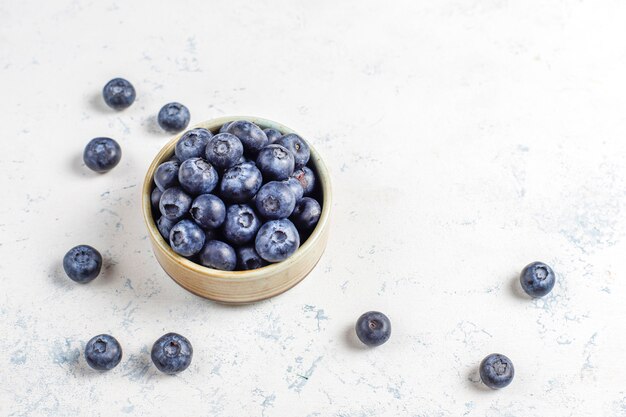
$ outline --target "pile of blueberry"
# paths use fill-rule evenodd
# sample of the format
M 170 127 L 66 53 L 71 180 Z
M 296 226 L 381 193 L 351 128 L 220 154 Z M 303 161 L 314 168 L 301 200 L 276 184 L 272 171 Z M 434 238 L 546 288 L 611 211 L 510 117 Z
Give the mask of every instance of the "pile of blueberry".
M 283 261 L 292 255 L 318 224 L 322 209 L 316 195 L 316 176 L 308 166 L 310 149 L 306 141 L 296 134 L 284 134 L 274 129 L 262 129 L 251 121 L 239 120 L 224 124 L 215 134 L 205 128 L 195 128 L 184 133 L 176 143 L 174 155 L 156 168 L 151 198 L 158 230 L 176 253 L 204 266 L 225 271 L 257 269 L 271 263 Z

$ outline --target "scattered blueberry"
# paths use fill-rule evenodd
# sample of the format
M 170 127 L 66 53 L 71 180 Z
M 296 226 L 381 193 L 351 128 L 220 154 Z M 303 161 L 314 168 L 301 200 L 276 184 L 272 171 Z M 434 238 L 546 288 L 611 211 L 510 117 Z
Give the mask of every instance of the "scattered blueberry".
M 198 256 L 201 264 L 207 267 L 220 270 L 229 271 L 234 270 L 237 264 L 237 257 L 234 249 L 228 244 L 218 240 L 208 240 Z
M 183 256 L 188 257 L 195 255 L 201 250 L 205 242 L 205 232 L 194 222 L 186 219 L 179 222 L 171 229 L 169 238 L 171 248 L 177 253 Z
M 191 363 L 193 352 L 192 344 L 184 337 L 175 333 L 167 333 L 158 339 L 154 344 L 151 351 L 151 358 L 156 367 L 162 372 L 172 375 L 183 371 L 188 368 Z
M 256 125 L 248 121 L 242 120 L 232 122 L 225 131 L 238 137 L 242 143 L 246 153 L 253 156 L 257 154 L 259 150 L 260 150 L 268 144 L 268 139 L 265 133 Z
M 284 147 L 276 144 L 265 146 L 261 151 L 260 151 L 256 160 L 256 164 L 262 174 L 264 179 L 269 180 L 280 180 L 287 179 L 294 171 L 294 157 L 292 153 Z
M 295 168 L 299 169 L 305 166 L 308 162 L 310 158 L 310 149 L 308 145 L 299 135 L 295 134 L 288 134 L 276 141 L 276 144 L 280 145 L 284 147 L 290 151 L 293 155 L 295 159 Z
M 203 159 L 199 158 L 191 158 L 184 161 L 180 166 L 178 174 L 178 179 L 182 188 L 189 193 L 195 195 L 210 193 L 216 186 L 219 180 L 218 173 L 212 165 Z
M 172 102 L 163 106 L 158 113 L 158 123 L 162 129 L 168 132 L 173 133 L 179 132 L 183 130 L 188 126 L 190 119 L 190 113 L 187 107 L 177 102 Z
M 553 288 L 555 284 L 555 275 L 551 267 L 544 263 L 540 262 L 533 262 L 525 267 L 520 274 L 520 282 L 522 287 L 527 294 L 532 297 L 542 297 L 548 294 Z
M 301 184 L 300 183 L 297 179 L 293 177 L 290 177 L 285 180 L 281 181 L 284 183 L 289 186 L 289 187 L 294 194 L 295 198 L 296 198 L 296 202 L 300 200 L 303 196 L 304 191 Z
M 480 377 L 483 383 L 490 388 L 495 389 L 503 388 L 509 385 L 512 381 L 514 377 L 514 368 L 510 359 L 504 355 L 498 354 L 489 354 L 480 364 L 479 369 Z
M 246 162 L 230 168 L 224 172 L 220 186 L 220 192 L 223 199 L 236 203 L 241 203 L 249 201 L 257 192 L 261 186 L 263 179 L 261 173 L 254 163 L 250 162 Z
M 76 282 L 83 283 L 88 283 L 97 277 L 101 271 L 102 263 L 102 255 L 94 248 L 87 245 L 79 245 L 69 250 L 65 255 L 63 259 L 63 267 L 65 272 L 69 278 Z
M 162 216 L 170 220 L 176 220 L 181 218 L 187 214 L 192 204 L 192 198 L 179 187 L 173 187 L 165 190 L 162 195 L 160 200 L 159 207 Z
M 158 166 L 155 172 L 154 177 L 154 181 L 157 187 L 162 191 L 174 186 L 178 185 L 178 175 L 180 163 L 176 161 L 166 161 Z
M 207 144 L 213 135 L 207 129 L 201 128 L 195 128 L 184 133 L 177 142 L 175 149 L 175 154 L 178 160 L 184 161 L 190 158 L 199 157 L 204 157 Z
M 310 195 L 313 191 L 315 187 L 315 176 L 312 170 L 306 166 L 299 169 L 295 170 L 291 176 L 299 181 L 302 187 L 304 192 L 304 196 Z
M 104 371 L 112 369 L 120 363 L 122 356 L 122 348 L 118 341 L 112 336 L 105 334 L 101 334 L 90 339 L 86 344 L 84 353 L 87 364 L 92 368 L 96 370 Z
M 221 199 L 211 194 L 202 194 L 195 198 L 191 206 L 190 213 L 196 223 L 205 229 L 214 229 L 220 227 L 225 220 L 226 210 L 225 206 Z
M 300 244 L 300 240 L 298 232 L 292 222 L 286 219 L 280 219 L 278 220 L 271 220 L 265 223 L 259 230 L 255 240 L 255 248 L 258 254 L 265 260 L 269 262 L 279 262 L 285 260 L 297 250 Z
M 357 321 L 355 328 L 357 336 L 361 342 L 368 346 L 378 346 L 383 344 L 389 340 L 391 333 L 391 324 L 389 318 L 381 312 L 373 311 L 369 311 L 360 316 Z
M 271 128 L 268 128 L 263 130 L 266 135 L 268 139 L 268 144 L 272 144 L 282 137 L 282 133 L 275 129 Z
M 237 205 L 232 205 L 227 208 L 225 221 L 222 230 L 223 235 L 227 241 L 235 245 L 241 245 L 249 242 L 253 240 L 258 231 L 261 226 L 261 222 L 255 212 L 249 205 L 241 204 Z
M 243 246 L 236 249 L 237 261 L 237 270 L 251 270 L 260 268 L 268 264 L 262 259 L 255 250 L 253 246 Z
M 96 172 L 103 173 L 110 171 L 112 169 L 120 162 L 122 154 L 121 148 L 115 140 L 107 137 L 98 137 L 91 140 L 85 147 L 83 155 L 83 160 L 87 167 Z
M 219 130 L 219 133 L 226 133 L 228 128 L 233 122 L 231 121 L 232 122 L 228 122 L 222 125 Z
M 227 133 L 220 133 L 210 139 L 210 140 L 205 148 L 205 155 L 207 160 L 218 168 L 223 169 L 229 168 L 237 164 L 243 155 L 243 146 L 240 140 L 234 135 Z
M 109 107 L 117 110 L 121 110 L 129 107 L 134 101 L 136 97 L 136 93 L 132 84 L 128 81 L 122 78 L 116 78 L 109 81 L 104 87 L 102 92 L 104 100 Z
M 169 240 L 170 232 L 173 227 L 176 224 L 176 220 L 170 220 L 163 216 L 161 216 L 157 221 L 157 227 L 160 233 L 165 240 L 169 243 Z
M 162 193 L 162 191 L 157 187 L 155 187 L 152 192 L 151 195 L 151 201 L 152 207 L 157 208 L 158 210 L 160 200 Z
M 294 194 L 289 186 L 283 182 L 271 181 L 261 187 L 256 196 L 255 202 L 257 210 L 262 217 L 272 220 L 290 217 L 294 209 L 296 201 Z

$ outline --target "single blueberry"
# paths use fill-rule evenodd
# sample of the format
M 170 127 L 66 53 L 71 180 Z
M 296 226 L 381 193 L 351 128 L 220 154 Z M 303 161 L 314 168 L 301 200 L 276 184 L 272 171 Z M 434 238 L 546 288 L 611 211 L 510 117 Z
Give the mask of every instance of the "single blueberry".
M 260 151 L 256 160 L 256 165 L 262 173 L 264 179 L 269 180 L 283 180 L 288 178 L 294 171 L 294 157 L 292 153 L 284 147 L 276 144 L 265 146 L 261 151 Z
M 253 246 L 244 246 L 236 248 L 237 262 L 237 270 L 251 270 L 260 268 L 267 265 L 267 262 L 260 257 L 256 251 Z
M 65 255 L 63 259 L 63 267 L 65 272 L 69 278 L 76 282 L 83 283 L 88 283 L 97 277 L 101 271 L 102 263 L 102 255 L 94 248 L 87 245 L 79 245 L 69 250 Z
M 220 184 L 220 193 L 222 198 L 228 201 L 236 203 L 241 203 L 248 202 L 257 192 L 261 186 L 263 179 L 261 173 L 254 163 L 250 162 L 246 162 L 234 166 L 225 171 Z
M 219 130 L 219 133 L 226 133 L 228 128 L 233 122 L 231 121 L 232 122 L 228 122 L 222 125 Z
M 285 180 L 281 181 L 284 183 L 289 186 L 292 192 L 293 192 L 296 199 L 296 202 L 300 200 L 303 196 L 304 191 L 301 184 L 297 179 L 293 177 L 290 177 Z
M 122 154 L 121 148 L 115 140 L 107 137 L 98 137 L 91 140 L 85 147 L 83 155 L 83 160 L 87 167 L 94 171 L 101 173 L 107 172 L 115 167 L 120 162 Z
M 176 224 L 176 220 L 170 220 L 163 216 L 161 216 L 157 221 L 157 227 L 160 233 L 165 240 L 169 243 L 169 240 L 170 232 L 173 227 Z
M 389 340 L 391 333 L 391 324 L 389 318 L 381 312 L 374 311 L 370 311 L 361 315 L 357 320 L 355 328 L 357 336 L 361 342 L 368 346 L 378 346 L 383 344 Z
M 220 227 L 225 220 L 226 210 L 225 206 L 221 199 L 211 194 L 202 194 L 195 198 L 191 206 L 190 213 L 194 220 L 204 229 L 214 229 Z
M 295 168 L 298 169 L 305 166 L 308 162 L 310 158 L 310 149 L 306 141 L 296 134 L 288 134 L 276 141 L 276 144 L 280 145 L 284 147 L 290 151 L 293 155 L 295 159 Z
M 154 181 L 157 187 L 162 191 L 164 191 L 169 188 L 178 185 L 178 175 L 179 171 L 180 163 L 176 161 L 166 161 L 158 166 L 155 172 L 154 177 Z
M 296 205 L 290 218 L 291 220 L 301 232 L 309 232 L 314 229 L 320 218 L 322 210 L 320 204 L 315 199 L 308 197 L 304 197 L 296 203 Z
M 173 133 L 179 132 L 183 130 L 188 126 L 190 119 L 190 113 L 187 107 L 177 102 L 172 102 L 163 106 L 158 113 L 158 123 L 162 129 L 168 132 Z
M 151 203 L 153 208 L 158 209 L 161 196 L 162 196 L 162 191 L 157 187 L 155 187 L 151 193 Z
M 122 348 L 118 341 L 112 336 L 106 334 L 102 334 L 94 337 L 87 342 L 84 353 L 87 364 L 92 368 L 96 370 L 105 371 L 112 369 L 118 365 L 122 358 Z
M 258 231 L 255 241 L 255 248 L 258 254 L 265 260 L 269 262 L 279 262 L 284 260 L 291 256 L 298 248 L 300 244 L 299 234 L 292 222 L 286 219 L 280 219 L 278 220 L 271 220 L 265 223 Z
M 165 190 L 162 195 L 160 200 L 159 207 L 162 216 L 170 220 L 177 220 L 185 216 L 188 212 L 191 206 L 193 199 L 179 187 L 173 187 Z
M 230 243 L 236 245 L 241 245 L 249 242 L 253 240 L 257 232 L 261 226 L 261 222 L 253 209 L 248 205 L 241 204 L 237 205 L 232 205 L 227 208 L 225 220 L 222 229 L 223 237 Z
M 308 196 L 312 193 L 315 187 L 315 182 L 316 182 L 314 173 L 311 169 L 305 166 L 299 169 L 295 170 L 291 176 L 299 181 L 302 187 L 304 192 L 304 196 Z
M 105 85 L 102 92 L 104 100 L 109 107 L 117 110 L 121 110 L 129 107 L 134 101 L 136 97 L 136 91 L 132 84 L 128 81 L 122 78 L 114 78 Z
M 512 381 L 514 377 L 514 368 L 510 359 L 504 355 L 498 354 L 489 354 L 480 364 L 479 369 L 480 377 L 483 383 L 490 388 L 495 389 L 503 388 L 509 385 Z
M 202 158 L 193 158 L 185 160 L 180 166 L 178 177 L 181 187 L 190 194 L 196 195 L 210 193 L 217 185 L 219 178 L 218 174 L 213 166 Z
M 235 121 L 230 124 L 226 130 L 226 132 L 230 133 L 238 137 L 242 143 L 246 154 L 254 156 L 264 147 L 268 144 L 268 139 L 265 133 L 256 125 L 248 121 L 242 120 L 239 121 Z
M 177 253 L 185 257 L 189 257 L 199 253 L 204 245 L 206 237 L 204 231 L 193 221 L 185 219 L 179 222 L 171 229 L 169 239 L 171 248 Z
M 262 217 L 272 220 L 289 217 L 293 212 L 296 202 L 296 198 L 288 185 L 282 182 L 272 181 L 261 187 L 256 196 L 255 202 L 257 210 Z
M 525 267 L 520 274 L 520 282 L 523 289 L 529 296 L 537 298 L 547 295 L 553 288 L 555 284 L 555 275 L 551 267 L 544 263 L 540 262 L 533 262 Z
M 243 155 L 243 146 L 240 140 L 234 135 L 227 133 L 220 133 L 211 138 L 206 147 L 205 154 L 207 160 L 218 168 L 223 169 L 229 168 L 237 164 Z
M 268 144 L 272 144 L 282 137 L 282 133 L 279 131 L 275 129 L 271 128 L 267 128 L 263 130 L 266 135 L 268 138 Z
M 218 240 L 210 240 L 206 242 L 199 255 L 200 263 L 204 266 L 215 269 L 227 271 L 231 271 L 235 269 L 237 262 L 235 250 L 228 244 Z
M 162 372 L 172 375 L 183 371 L 188 368 L 191 363 L 193 352 L 192 346 L 188 339 L 176 333 L 167 333 L 158 339 L 154 344 L 151 351 L 151 358 L 156 367 Z
M 207 144 L 213 135 L 207 129 L 201 128 L 195 128 L 184 133 L 177 142 L 175 149 L 175 154 L 178 160 L 184 161 L 190 158 L 199 157 L 204 157 Z

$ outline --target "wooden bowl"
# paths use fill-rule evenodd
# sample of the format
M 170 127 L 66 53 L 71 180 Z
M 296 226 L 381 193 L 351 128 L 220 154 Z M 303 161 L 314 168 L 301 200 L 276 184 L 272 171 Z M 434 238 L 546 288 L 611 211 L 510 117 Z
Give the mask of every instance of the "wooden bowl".
M 320 220 L 312 233 L 294 254 L 286 260 L 254 270 L 244 271 L 224 271 L 208 268 L 193 262 L 175 253 L 158 231 L 152 209 L 150 196 L 154 187 L 153 176 L 157 167 L 173 155 L 176 144 L 182 133 L 170 140 L 155 157 L 146 174 L 142 191 L 142 210 L 156 259 L 168 275 L 181 286 L 192 293 L 211 300 L 231 304 L 245 304 L 269 298 L 285 292 L 305 278 L 318 262 L 327 244 L 330 212 L 332 202 L 330 178 L 326 167 L 316 150 L 311 145 L 311 157 L 308 165 L 316 174 L 316 187 L 322 210 Z M 275 128 L 284 134 L 295 133 L 292 129 L 270 120 L 254 117 L 237 116 L 220 118 L 207 121 L 193 127 L 204 127 L 215 134 L 224 123 L 237 120 L 248 120 L 263 128 Z

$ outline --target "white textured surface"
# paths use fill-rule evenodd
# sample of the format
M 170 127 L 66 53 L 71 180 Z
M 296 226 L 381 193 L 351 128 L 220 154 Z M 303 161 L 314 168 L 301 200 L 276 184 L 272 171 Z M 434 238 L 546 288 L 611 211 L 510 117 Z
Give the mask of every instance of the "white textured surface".
M 157 9 L 156 2 L 34 1 L 5 0 L 0 5 L 0 160 L 2 188 L 0 214 L 0 415 L 27 416 L 103 415 L 310 416 L 626 416 L 626 282 L 626 47 L 626 4 L 618 1 L 398 1 L 391 5 L 376 1 L 179 1 Z M 301 132 L 322 153 L 331 169 L 336 193 L 331 243 L 316 270 L 300 285 L 277 299 L 232 309 L 189 295 L 164 275 L 153 258 L 141 218 L 139 189 L 146 166 L 168 137 L 155 126 L 154 116 L 162 104 L 173 99 L 185 103 L 192 111 L 192 123 L 222 115 L 249 114 L 275 119 Z M 176 331 L 190 338 L 196 351 L 191 368 L 177 377 L 160 376 L 150 363 L 148 351 L 153 341 L 166 331 Z M 88 286 L 76 285 L 63 275 L 60 262 L 66 250 L 79 243 L 93 244 L 106 256 L 106 273 Z M 81 353 L 85 342 L 99 332 L 109 332 L 121 341 L 125 355 L 120 367 L 101 375 L 87 368 Z M 388 313 L 394 328 L 391 342 L 373 351 L 358 348 L 351 333 L 355 318 L 370 308 Z M 106 175 L 94 175 L 81 165 L 82 147 L 94 136 L 113 136 L 124 147 L 121 165 Z M 550 263 L 558 273 L 558 283 L 550 297 L 535 302 L 519 294 L 515 274 L 534 259 Z M 512 386 L 497 392 L 484 390 L 476 381 L 476 364 L 488 353 L 501 352 L 513 359 L 517 374 Z M 119 113 L 107 109 L 100 98 L 101 87 L 113 76 L 125 76 L 137 87 L 138 99 L 130 109 Z

